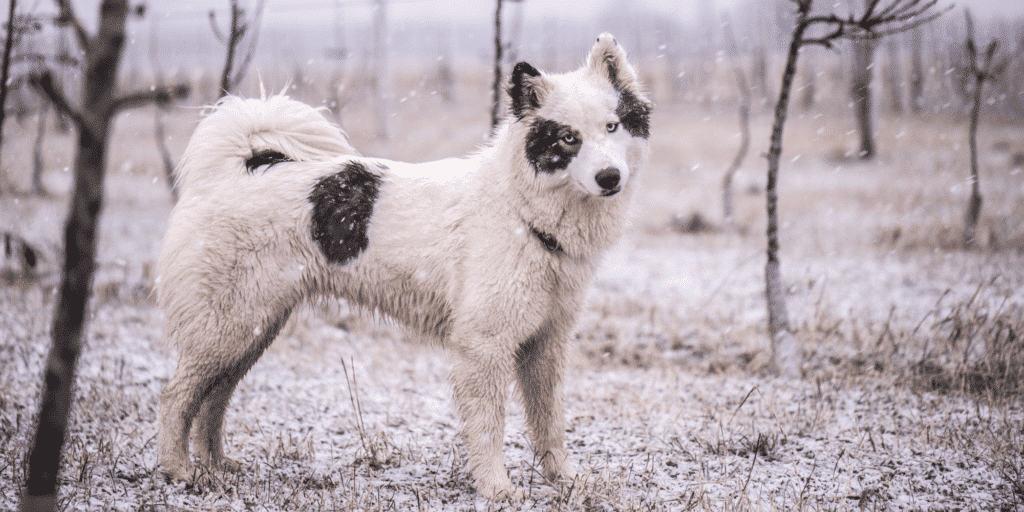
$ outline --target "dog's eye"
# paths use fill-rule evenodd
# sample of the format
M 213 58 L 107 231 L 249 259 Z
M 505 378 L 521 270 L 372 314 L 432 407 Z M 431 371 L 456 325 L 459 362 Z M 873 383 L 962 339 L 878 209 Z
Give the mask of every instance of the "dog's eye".
M 619 124 L 620 123 L 614 122 L 616 123 L 609 123 L 606 125 L 606 129 L 608 133 L 613 133 L 618 130 Z
M 565 144 L 570 145 L 574 145 L 577 141 L 576 137 L 571 133 L 566 133 L 568 134 L 563 135 L 561 139 Z

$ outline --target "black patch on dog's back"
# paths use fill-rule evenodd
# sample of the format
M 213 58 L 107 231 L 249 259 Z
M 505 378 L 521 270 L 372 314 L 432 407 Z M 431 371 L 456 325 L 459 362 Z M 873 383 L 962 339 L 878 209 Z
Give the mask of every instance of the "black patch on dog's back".
M 634 93 L 627 89 L 619 89 L 619 101 L 616 110 L 616 114 L 619 118 L 621 124 L 631 136 L 649 139 L 650 120 L 649 120 L 651 108 L 649 104 L 639 99 Z
M 280 152 L 275 150 L 265 150 L 254 153 L 250 158 L 245 161 L 245 166 L 248 173 L 252 174 L 258 167 L 265 165 L 272 165 L 277 163 L 291 161 L 287 156 Z
M 362 163 L 354 161 L 346 164 L 342 171 L 322 178 L 315 184 L 309 198 L 313 206 L 313 212 L 311 230 L 312 236 L 329 262 L 341 265 L 348 263 L 366 249 L 368 243 L 367 230 L 379 192 L 381 176 L 370 170 Z
M 575 156 L 579 153 L 582 143 L 579 132 L 566 125 L 547 119 L 538 118 L 531 125 L 526 142 L 526 156 L 537 172 L 553 173 L 566 168 Z M 569 134 L 574 141 L 570 144 L 562 139 Z

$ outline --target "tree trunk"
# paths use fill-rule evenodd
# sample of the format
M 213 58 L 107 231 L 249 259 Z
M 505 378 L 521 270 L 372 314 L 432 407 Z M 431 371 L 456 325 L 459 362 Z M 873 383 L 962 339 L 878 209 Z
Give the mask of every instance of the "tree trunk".
M 977 228 L 979 222 L 982 205 L 982 198 L 980 192 L 980 182 L 978 162 L 977 133 L 980 117 L 984 79 L 977 71 L 976 55 L 970 51 L 972 62 L 974 86 L 969 124 L 968 140 L 970 160 L 971 184 L 971 193 L 965 220 L 965 225 L 962 242 L 963 246 L 967 248 L 975 245 Z
M 750 123 L 749 118 L 751 98 L 750 87 L 742 65 L 739 60 L 739 53 L 734 34 L 731 21 L 727 15 L 723 15 L 723 28 L 726 50 L 732 61 L 732 70 L 736 84 L 740 103 L 738 109 L 741 131 L 741 141 L 740 146 L 734 159 L 725 173 L 722 184 L 723 225 L 730 230 L 735 229 L 733 179 L 745 159 L 749 150 L 750 140 Z
M 910 92 L 909 106 L 912 113 L 916 115 L 920 114 L 924 104 L 924 77 L 922 53 L 922 33 L 920 28 L 915 28 L 911 33 L 911 55 Z
M 495 31 L 494 40 L 495 53 L 494 62 L 492 93 L 491 126 L 492 130 L 497 126 L 500 120 L 501 90 L 503 74 L 501 65 L 503 50 L 501 26 L 502 0 L 496 0 L 496 6 L 494 22 Z
M 902 88 L 901 84 L 902 76 L 900 61 L 900 48 L 897 39 L 893 36 L 889 36 L 887 43 L 887 57 L 884 80 L 888 95 L 890 112 L 895 115 L 901 115 L 903 111 Z
M 231 10 L 231 15 L 228 40 L 226 41 L 227 49 L 226 59 L 221 75 L 219 98 L 223 97 L 231 93 L 234 85 L 231 80 L 235 57 L 236 48 L 242 35 L 241 22 L 241 9 L 238 5 L 238 0 L 232 0 L 230 4 Z
M 15 20 L 16 0 L 9 0 L 9 12 L 5 43 L 3 53 L 2 61 L 0 61 L 0 148 L 2 148 L 3 136 L 3 128 L 5 119 L 6 107 L 6 102 L 9 90 L 11 58 L 15 39 L 15 30 L 16 32 Z
M 851 91 L 860 138 L 860 149 L 857 157 L 863 160 L 871 160 L 875 155 L 875 150 L 873 128 L 871 85 L 873 70 L 872 64 L 874 49 L 874 42 L 870 40 L 854 40 L 853 45 L 853 69 Z
M 102 203 L 106 145 L 109 125 L 114 106 L 114 90 L 120 57 L 125 38 L 124 26 L 128 9 L 127 0 L 104 0 L 100 8 L 100 23 L 98 35 L 89 41 L 84 78 L 83 112 L 80 117 L 74 193 L 64 231 L 65 246 L 63 268 L 52 332 L 53 342 L 47 361 L 37 427 L 28 457 L 28 476 L 21 506 L 22 511 L 55 510 L 57 503 L 57 479 L 72 401 L 75 376 L 94 268 L 97 222 Z
M 42 177 L 45 166 L 43 151 L 45 138 L 47 130 L 47 122 L 50 110 L 50 103 L 46 101 L 42 101 L 39 109 L 36 138 L 33 147 L 33 159 L 32 186 L 33 194 L 42 196 L 47 194 L 42 181 Z
M 377 126 L 377 135 L 379 139 L 386 141 L 389 137 L 389 126 L 388 122 L 389 116 L 390 86 L 388 60 L 387 7 L 387 0 L 377 0 L 374 24 L 374 57 L 375 67 L 374 74 Z
M 789 326 L 785 292 L 782 284 L 780 262 L 778 255 L 779 250 L 778 231 L 778 193 L 777 186 L 783 139 L 783 130 L 787 115 L 792 86 L 797 69 L 797 62 L 806 26 L 801 18 L 794 29 L 788 53 L 778 99 L 775 108 L 769 151 L 767 157 L 768 162 L 766 196 L 767 220 L 767 261 L 765 271 L 766 293 L 769 335 L 771 340 L 772 365 L 775 372 L 791 376 L 798 375 L 800 362 L 798 351 Z

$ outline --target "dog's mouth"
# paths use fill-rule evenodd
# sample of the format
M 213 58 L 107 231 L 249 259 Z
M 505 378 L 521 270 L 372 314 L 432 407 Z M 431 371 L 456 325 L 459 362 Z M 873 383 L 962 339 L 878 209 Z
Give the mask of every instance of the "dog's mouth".
M 621 191 L 621 187 L 617 186 L 617 187 L 610 189 L 603 190 L 600 192 L 600 196 L 603 197 L 610 197 L 615 195 Z

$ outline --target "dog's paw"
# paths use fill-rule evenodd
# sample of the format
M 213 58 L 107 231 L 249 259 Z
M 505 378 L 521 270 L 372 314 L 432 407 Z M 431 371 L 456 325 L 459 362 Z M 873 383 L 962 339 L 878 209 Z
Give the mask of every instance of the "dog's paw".
M 513 486 L 510 479 L 506 477 L 505 481 L 492 483 L 477 482 L 476 489 L 479 495 L 493 502 L 507 502 L 518 503 L 524 501 L 526 497 L 525 491 Z
M 569 461 L 567 457 L 563 456 L 559 459 L 550 455 L 543 462 L 543 475 L 548 482 L 552 483 L 567 482 L 571 482 L 576 478 L 578 474 L 573 465 Z
M 161 465 L 160 472 L 168 483 L 180 482 L 187 483 L 192 483 L 194 476 L 195 470 L 187 465 L 179 464 L 173 465 Z
M 235 473 L 243 472 L 248 466 L 248 464 L 237 459 L 225 456 L 223 456 L 217 465 L 219 470 Z

